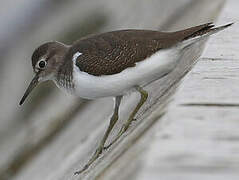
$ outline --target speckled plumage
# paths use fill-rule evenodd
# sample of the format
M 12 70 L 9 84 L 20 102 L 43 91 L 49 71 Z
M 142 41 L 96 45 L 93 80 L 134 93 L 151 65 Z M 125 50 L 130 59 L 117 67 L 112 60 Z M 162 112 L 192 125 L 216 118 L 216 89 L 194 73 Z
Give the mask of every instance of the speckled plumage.
M 171 47 L 176 44 L 180 42 L 193 36 L 197 36 L 199 33 L 203 34 L 207 30 L 213 27 L 210 23 L 190 28 L 182 31 L 172 32 L 162 32 L 147 30 L 124 30 L 109 32 L 98 35 L 93 35 L 89 37 L 81 39 L 73 44 L 71 51 L 71 55 L 78 51 L 83 54 L 76 59 L 76 64 L 80 70 L 96 76 L 105 75 L 110 75 L 118 73 L 129 67 L 133 67 L 136 63 L 141 61 L 149 57 L 161 49 L 165 49 Z

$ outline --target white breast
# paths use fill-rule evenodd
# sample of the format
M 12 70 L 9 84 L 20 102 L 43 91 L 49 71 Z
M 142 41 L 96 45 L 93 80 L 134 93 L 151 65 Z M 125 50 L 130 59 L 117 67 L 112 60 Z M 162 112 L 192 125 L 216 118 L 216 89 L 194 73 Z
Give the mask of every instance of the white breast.
M 136 64 L 136 66 L 128 68 L 119 73 L 112 75 L 94 76 L 80 70 L 75 64 L 76 59 L 82 54 L 79 52 L 76 53 L 73 58 L 73 82 L 75 86 L 75 95 L 85 98 L 90 99 L 112 96 L 122 95 L 133 88 L 138 85 L 142 86 L 160 78 L 164 75 L 168 73 L 175 68 L 177 62 L 180 58 L 180 50 L 176 47 L 171 49 L 161 50 L 154 54 L 148 58 Z

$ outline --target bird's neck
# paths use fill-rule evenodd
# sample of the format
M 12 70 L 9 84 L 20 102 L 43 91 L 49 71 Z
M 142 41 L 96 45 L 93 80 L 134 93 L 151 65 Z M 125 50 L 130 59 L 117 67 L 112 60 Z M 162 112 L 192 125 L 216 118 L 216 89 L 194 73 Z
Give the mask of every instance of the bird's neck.
M 68 91 L 72 91 L 74 90 L 73 77 L 72 70 L 73 72 L 73 63 L 72 58 L 71 47 L 69 46 L 67 47 L 65 47 L 64 52 L 62 55 L 59 68 L 58 71 L 55 82 L 58 86 L 59 87 L 64 89 Z

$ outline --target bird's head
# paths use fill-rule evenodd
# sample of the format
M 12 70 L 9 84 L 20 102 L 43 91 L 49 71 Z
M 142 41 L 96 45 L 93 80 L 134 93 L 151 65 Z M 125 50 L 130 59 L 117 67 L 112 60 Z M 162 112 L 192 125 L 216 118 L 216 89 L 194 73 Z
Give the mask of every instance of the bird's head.
M 39 47 L 35 50 L 32 56 L 32 65 L 35 75 L 24 94 L 19 104 L 22 105 L 25 100 L 32 90 L 41 82 L 43 82 L 49 80 L 54 80 L 56 77 L 59 67 L 62 65 L 64 56 L 67 50 L 67 46 L 61 43 L 57 42 L 47 42 Z

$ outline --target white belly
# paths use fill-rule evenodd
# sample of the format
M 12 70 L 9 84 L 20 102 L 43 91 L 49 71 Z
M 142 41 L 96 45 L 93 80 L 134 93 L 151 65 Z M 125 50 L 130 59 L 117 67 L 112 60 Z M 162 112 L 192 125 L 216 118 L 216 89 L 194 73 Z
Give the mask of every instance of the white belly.
M 136 66 L 128 68 L 121 72 L 113 75 L 109 75 L 95 76 L 81 71 L 74 63 L 73 78 L 73 82 L 75 86 L 74 94 L 80 97 L 90 99 L 113 96 L 123 95 L 129 91 L 133 88 L 138 85 L 142 86 L 160 78 L 164 75 L 168 73 L 175 68 L 177 62 L 180 58 L 180 50 L 176 47 L 172 49 L 161 50 L 154 54 L 150 57 L 136 64 Z

